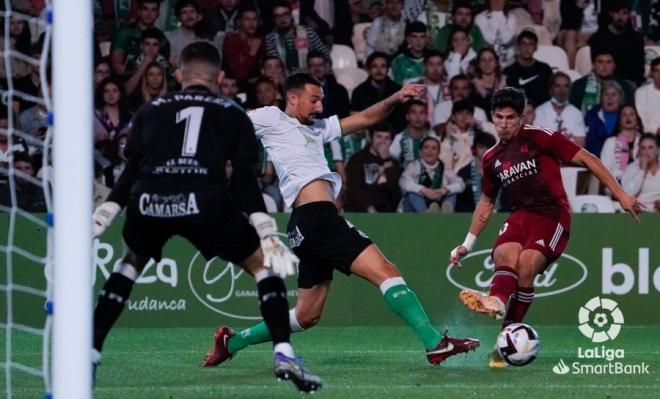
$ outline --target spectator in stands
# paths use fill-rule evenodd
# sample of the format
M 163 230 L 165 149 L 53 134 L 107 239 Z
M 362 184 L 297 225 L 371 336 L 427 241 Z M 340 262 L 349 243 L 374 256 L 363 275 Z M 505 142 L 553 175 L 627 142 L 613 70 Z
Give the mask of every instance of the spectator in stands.
M 23 153 L 28 154 L 28 148 L 23 139 L 16 135 L 12 135 L 12 143 L 10 147 L 8 136 L 9 123 L 7 115 L 7 110 L 6 106 L 2 106 L 2 110 L 0 116 L 0 167 L 8 168 L 9 158 L 11 154 Z M 14 121 L 18 120 L 14 115 Z M 14 126 L 15 130 L 18 126 Z
M 48 125 L 48 110 L 45 105 L 46 104 L 38 103 L 26 109 L 19 114 L 19 122 L 20 130 L 30 136 L 38 138 L 42 129 L 47 129 Z
M 95 92 L 95 100 L 94 137 L 95 147 L 100 150 L 111 160 L 114 156 L 111 147 L 113 141 L 117 135 L 127 130 L 131 117 L 122 83 L 114 77 L 109 77 L 100 83 Z
M 457 200 L 455 210 L 457 212 L 473 212 L 481 196 L 482 191 L 483 165 L 483 154 L 496 144 L 496 138 L 490 134 L 484 132 L 475 134 L 473 142 L 471 162 L 458 171 L 458 176 L 462 178 L 465 183 L 465 190 L 457 195 Z
M 533 125 L 534 121 L 536 117 L 535 107 L 535 103 L 531 100 L 527 99 L 523 112 L 522 119 L 522 123 L 528 125 Z
M 418 21 L 422 22 L 429 27 L 429 31 L 431 31 L 437 27 L 439 28 L 444 26 L 448 23 L 450 16 L 449 9 L 451 4 L 451 0 L 405 0 L 402 14 L 405 19 L 410 22 L 414 21 Z
M 237 17 L 239 12 L 239 4 L 240 0 L 217 0 L 218 6 L 210 11 L 208 18 L 212 23 L 215 32 L 221 31 L 227 33 L 232 32 L 236 30 L 236 23 L 238 19 Z
M 228 97 L 239 105 L 243 106 L 243 100 L 237 96 L 239 95 L 240 89 L 237 78 L 230 74 L 225 74 L 224 78 L 220 85 L 220 90 L 222 95 Z
M 42 92 L 41 67 L 40 63 L 30 64 L 30 73 L 29 75 L 19 79 L 14 78 L 14 89 L 33 97 L 40 98 L 44 96 Z M 13 98 L 14 110 L 19 111 L 23 111 L 37 104 L 29 98 L 19 97 L 15 94 Z M 40 60 L 42 52 L 43 43 L 35 43 L 30 50 L 30 57 L 36 60 Z M 51 70 L 50 65 L 46 62 L 46 78 L 51 79 Z M 107 62 L 105 66 L 107 68 Z
M 582 113 L 568 101 L 571 85 L 571 81 L 569 76 L 563 72 L 559 71 L 552 75 L 550 79 L 550 99 L 536 108 L 535 112 L 536 116 L 533 123 L 534 125 L 558 131 L 568 137 L 578 145 L 584 148 L 585 144 L 586 130 Z
M 486 47 L 479 51 L 475 68 L 474 77 L 471 82 L 475 89 L 470 97 L 476 106 L 484 110 L 489 121 L 490 119 L 490 100 L 494 92 L 506 86 L 506 76 L 503 75 L 497 54 L 492 48 Z
M 166 78 L 172 76 L 172 70 L 171 66 L 165 57 L 160 54 L 160 50 L 163 38 L 161 32 L 155 28 L 150 28 L 143 31 L 140 38 L 140 55 L 134 60 L 133 64 L 127 67 L 127 72 L 130 71 L 130 77 L 126 83 L 125 88 L 126 92 L 130 95 L 136 90 L 145 73 L 148 66 L 153 62 L 159 63 L 166 73 Z
M 195 26 L 201 18 L 199 7 L 195 0 L 177 0 L 174 4 L 174 12 L 176 17 L 179 22 L 179 27 L 173 31 L 167 32 L 166 36 L 171 46 L 171 52 L 169 62 L 175 67 L 179 67 L 179 57 L 182 51 L 187 45 L 200 40 L 195 33 Z
M 469 74 L 471 71 L 472 62 L 476 57 L 477 55 L 470 45 L 468 36 L 466 31 L 459 28 L 451 32 L 449 39 L 449 45 L 447 57 L 445 61 L 445 68 L 448 78 L 451 78 L 456 75 L 461 74 Z
M 627 165 L 633 162 L 637 159 L 639 143 L 640 138 L 643 132 L 642 122 L 634 107 L 629 105 L 621 108 L 618 118 L 616 135 L 606 139 L 603 145 L 600 157 L 603 163 L 618 180 L 620 180 Z
M 350 102 L 347 90 L 337 82 L 331 68 L 328 67 L 328 63 L 323 54 L 318 52 L 310 52 L 307 58 L 308 72 L 322 84 L 323 95 L 323 112 L 321 117 L 325 118 L 334 115 L 338 115 L 342 119 L 350 114 Z
M 39 185 L 29 179 L 34 178 L 35 172 L 30 157 L 25 153 L 14 153 L 13 166 L 15 170 L 14 181 L 15 196 L 16 202 L 13 204 L 9 183 L 0 185 L 0 205 L 8 207 L 16 207 L 27 212 L 46 212 L 46 205 L 41 185 Z
M 278 89 L 278 94 L 283 92 L 283 86 L 286 79 L 287 74 L 286 70 L 282 61 L 279 57 L 275 56 L 271 56 L 267 55 L 264 59 L 260 71 L 261 75 L 269 78 L 277 85 Z M 281 94 L 280 95 L 277 97 L 281 97 Z
M 458 28 L 462 29 L 468 32 L 471 46 L 477 52 L 487 45 L 479 27 L 473 23 L 473 14 L 470 2 L 466 0 L 458 0 L 453 3 L 451 23 L 440 27 L 437 26 L 432 28 L 431 44 L 433 48 L 443 53 L 446 51 L 449 44 L 449 37 L 451 32 Z
M 366 42 L 365 55 L 368 56 L 374 52 L 382 52 L 389 55 L 395 54 L 398 50 L 405 38 L 405 32 L 406 22 L 402 15 L 403 0 L 384 0 L 384 14 L 374 19 L 366 37 Z
M 644 41 L 642 35 L 636 32 L 632 27 L 630 23 L 630 6 L 627 0 L 610 0 L 609 9 L 609 13 L 610 21 L 608 25 L 600 27 L 596 33 L 590 37 L 589 44 L 592 50 L 604 47 L 611 47 L 617 67 L 616 74 L 618 78 L 628 80 L 637 85 L 641 84 L 644 79 Z
M 115 158 L 116 162 L 113 167 L 113 180 L 115 183 L 125 168 L 127 164 L 128 160 L 125 154 L 125 149 L 128 139 L 128 135 L 126 132 L 120 134 L 115 138 L 116 154 Z
M 15 17 L 9 17 L 9 38 L 4 35 L 7 18 L 3 18 L 0 24 L 0 51 L 7 51 L 12 50 L 30 58 L 30 51 L 32 42 L 30 30 L 26 21 Z M 26 77 L 30 74 L 30 63 L 12 55 L 9 59 L 11 63 L 11 77 L 15 80 Z M 0 78 L 4 79 L 8 78 L 6 67 L 6 60 L 0 63 Z M 8 49 L 4 45 L 8 41 L 10 45 Z
M 449 84 L 450 100 L 443 101 L 436 105 L 433 111 L 431 127 L 439 136 L 443 136 L 447 123 L 451 117 L 453 105 L 457 101 L 469 99 L 472 101 L 473 96 L 471 90 L 469 79 L 464 75 L 456 75 L 450 80 Z M 481 124 L 485 123 L 488 119 L 485 110 L 475 105 L 474 112 L 474 118 Z
M 548 82 L 552 74 L 552 68 L 547 64 L 543 62 L 535 60 L 533 56 L 537 49 L 538 41 L 537 35 L 533 31 L 525 30 L 517 36 L 517 51 L 515 63 L 504 69 L 503 73 L 506 77 L 507 85 L 523 89 L 528 99 L 535 104 L 540 104 L 548 100 L 549 96 L 548 89 Z
M 638 159 L 628 164 L 623 174 L 621 181 L 624 190 L 638 199 L 641 203 L 645 205 L 647 212 L 656 212 L 660 211 L 660 191 L 659 154 L 660 139 L 658 135 L 647 133 L 640 138 Z
M 255 82 L 256 98 L 257 103 L 255 108 L 258 108 L 266 106 L 275 106 L 281 109 L 284 109 L 284 102 L 282 99 L 278 99 L 278 90 L 276 85 L 270 78 L 266 77 L 262 77 Z
M 561 0 L 560 4 L 561 26 L 556 38 L 558 46 L 562 47 L 566 51 L 570 68 L 575 68 L 575 63 L 577 50 L 586 45 L 590 36 L 595 33 L 598 27 L 597 15 L 598 13 L 596 2 L 589 0 Z
M 654 45 L 660 45 L 660 1 L 656 0 L 652 0 L 648 2 L 639 2 L 639 4 L 642 8 L 641 17 L 642 15 L 643 32 L 645 36 L 647 44 Z
M 392 59 L 391 67 L 393 78 L 396 83 L 402 85 L 412 80 L 417 79 L 423 75 L 424 63 L 424 58 L 428 50 L 428 41 L 426 25 L 418 21 L 414 21 L 406 26 L 405 34 L 406 48 Z
M 330 58 L 330 54 L 328 49 L 314 30 L 308 27 L 294 24 L 291 7 L 287 2 L 280 2 L 275 5 L 273 9 L 273 15 L 275 22 L 275 29 L 267 35 L 266 42 L 266 51 L 269 56 L 278 56 L 282 61 L 289 72 L 306 69 L 306 64 L 307 54 L 311 51 L 317 51 L 322 53 L 328 61 Z
M 660 135 L 660 114 L 659 110 L 660 100 L 660 56 L 651 61 L 650 68 L 651 82 L 637 89 L 635 93 L 635 105 L 642 120 L 645 131 Z
M 369 76 L 367 80 L 356 87 L 352 93 L 351 104 L 351 111 L 358 112 L 390 96 L 402 87 L 388 77 L 389 59 L 387 54 L 380 52 L 374 52 L 367 57 L 365 65 Z M 385 119 L 398 130 L 402 130 L 406 125 L 404 113 L 402 107 L 396 107 L 394 111 Z
M 364 130 L 359 130 L 342 136 L 339 140 L 339 143 L 341 147 L 342 157 L 344 164 L 348 164 L 349 161 L 353 155 L 354 155 L 364 148 L 368 143 L 367 135 Z
M 473 155 L 471 150 L 475 137 L 484 132 L 479 125 L 475 122 L 474 113 L 474 105 L 468 100 L 459 100 L 453 104 L 450 121 L 447 125 L 446 131 L 443 137 L 440 156 L 447 168 L 457 172 L 471 162 Z
M 351 212 L 367 212 L 371 213 L 382 212 L 392 212 L 396 211 L 401 195 L 398 182 L 401 174 L 398 162 L 390 156 L 389 150 L 394 132 L 393 127 L 386 123 L 380 123 L 370 129 L 370 145 L 353 156 L 347 166 L 346 201 L 345 210 Z
M 141 55 L 140 40 L 143 31 L 150 28 L 156 29 L 159 33 L 161 38 L 159 50 L 160 54 L 168 60 L 170 52 L 169 44 L 163 33 L 158 29 L 154 25 L 159 15 L 159 8 L 160 0 L 138 0 L 137 22 L 120 28 L 114 34 L 111 47 L 110 61 L 112 70 L 114 74 L 121 76 L 132 73 L 132 70 L 126 68 L 130 65 L 134 65 L 137 58 Z
M 424 76 L 417 81 L 417 83 L 426 85 L 426 98 L 428 119 L 429 125 L 432 121 L 433 111 L 436 105 L 443 101 L 450 99 L 449 86 L 444 67 L 444 58 L 441 53 L 435 50 L 429 50 L 425 56 L 424 67 Z
M 259 31 L 259 24 L 258 15 L 255 8 L 244 8 L 239 11 L 238 17 L 239 25 L 237 32 L 228 33 L 224 40 L 223 49 L 223 56 L 226 74 L 227 73 L 242 81 L 255 78 L 259 76 L 259 61 L 265 56 L 265 42 Z
M 102 59 L 95 63 L 94 72 L 94 88 L 96 88 L 100 82 L 111 75 L 111 71 L 109 61 L 105 59 Z
M 517 21 L 515 16 L 507 11 L 507 0 L 489 0 L 488 9 L 478 14 L 475 18 L 475 23 L 480 29 L 487 43 L 492 46 L 498 56 L 500 64 L 504 67 L 511 65 L 514 61 L 514 44 Z
M 425 137 L 436 135 L 428 130 L 428 124 L 427 105 L 423 102 L 419 100 L 411 100 L 408 104 L 405 116 L 408 123 L 406 128 L 395 136 L 390 147 L 390 153 L 391 157 L 397 160 L 402 166 L 419 159 L 419 150 L 421 142 Z
M 440 141 L 434 137 L 427 137 L 422 142 L 420 146 L 421 159 L 406 165 L 399 182 L 403 194 L 403 212 L 420 212 L 440 210 L 447 213 L 453 212 L 456 202 L 456 194 L 461 193 L 465 188 L 465 182 L 450 169 L 446 167 L 439 158 L 440 148 Z
M 626 82 L 615 78 L 614 74 L 616 67 L 614 56 L 611 49 L 603 48 L 596 48 L 591 50 L 592 66 L 592 72 L 574 82 L 570 94 L 569 101 L 580 110 L 584 114 L 600 101 L 600 98 L 604 81 L 612 80 L 616 81 L 624 94 L 620 101 L 626 104 L 633 104 L 634 92 L 631 86 Z
M 167 86 L 166 71 L 163 67 L 162 64 L 156 61 L 152 61 L 144 68 L 144 72 L 136 89 L 129 96 L 128 100 L 130 110 L 134 112 L 145 103 L 165 94 L 167 91 Z
M 604 81 L 600 98 L 600 104 L 593 106 L 585 116 L 585 124 L 587 128 L 586 139 L 586 149 L 596 156 L 600 157 L 603 144 L 607 138 L 615 134 L 618 121 L 619 113 L 623 105 L 623 90 L 619 84 L 615 81 Z

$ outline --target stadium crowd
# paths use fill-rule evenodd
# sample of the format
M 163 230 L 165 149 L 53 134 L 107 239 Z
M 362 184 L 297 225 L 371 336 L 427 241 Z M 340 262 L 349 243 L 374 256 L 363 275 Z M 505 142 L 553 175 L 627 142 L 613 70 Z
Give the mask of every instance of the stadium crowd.
M 264 106 L 284 107 L 283 83 L 288 74 L 304 70 L 322 82 L 324 117 L 336 114 L 343 117 L 382 100 L 410 81 L 427 86 L 425 97 L 398 108 L 382 123 L 365 132 L 354 132 L 326 145 L 327 165 L 341 176 L 345 186 L 338 202 L 344 210 L 354 212 L 472 212 L 481 193 L 482 155 L 497 141 L 490 117 L 490 98 L 496 90 L 509 85 L 524 89 L 528 98 L 525 122 L 561 132 L 602 159 L 626 190 L 640 200 L 651 212 L 660 210 L 660 174 L 658 170 L 660 127 L 660 0 L 283 0 L 95 0 L 94 63 L 95 110 L 93 132 L 95 150 L 96 202 L 102 202 L 126 164 L 124 153 L 131 116 L 141 105 L 165 93 L 179 90 L 174 75 L 182 48 L 195 41 L 206 41 L 216 46 L 223 59 L 225 75 L 220 91 L 248 110 Z M 43 93 L 39 65 L 25 61 L 27 56 L 38 60 L 44 48 L 43 28 L 23 18 L 11 17 L 8 30 L 1 29 L 0 51 L 9 43 L 13 51 L 26 57 L 12 56 L 10 65 L 0 61 L 0 91 L 16 90 L 28 95 L 4 102 L 0 118 L 0 163 L 5 178 L 0 187 L 0 205 L 12 206 L 12 196 L 7 181 L 7 162 L 14 162 L 16 205 L 28 211 L 45 211 L 42 189 L 34 184 L 44 175 L 42 148 L 35 144 L 45 139 L 49 118 L 45 106 L 29 99 Z M 284 210 L 275 170 L 262 149 L 260 162 L 255 170 L 270 209 Z M 591 177 L 579 172 L 570 194 L 607 194 Z M 44 0 L 14 1 L 14 10 L 37 18 L 46 15 Z M 498 200 L 498 210 L 508 211 L 506 189 Z

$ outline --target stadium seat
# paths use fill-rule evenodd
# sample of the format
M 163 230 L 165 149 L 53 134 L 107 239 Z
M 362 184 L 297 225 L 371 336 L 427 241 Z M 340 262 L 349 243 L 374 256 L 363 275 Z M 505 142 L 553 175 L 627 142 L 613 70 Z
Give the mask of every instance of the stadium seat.
M 547 28 L 543 25 L 528 25 L 520 27 L 517 33 L 524 31 L 530 31 L 534 32 L 537 36 L 539 40 L 537 45 L 552 45 L 552 37 L 550 33 Z
M 331 54 L 332 64 L 332 68 L 349 68 L 347 67 L 357 68 L 357 61 L 355 53 L 349 46 L 336 44 L 332 46 Z
M 570 201 L 572 210 L 575 213 L 615 213 L 615 208 L 610 197 L 599 195 L 577 195 Z
M 586 169 L 582 167 L 576 167 L 566 166 L 560 168 L 563 185 L 570 202 L 572 201 L 572 198 L 576 196 L 577 188 L 578 175 L 580 171 L 585 171 Z
M 592 68 L 591 53 L 589 46 L 584 46 L 577 50 L 575 64 L 575 69 L 583 76 L 591 72 Z
M 352 42 L 355 54 L 358 61 L 362 63 L 365 61 L 366 37 L 368 30 L 371 25 L 370 21 L 363 23 L 359 23 L 354 25 L 353 31 Z
M 534 54 L 534 59 L 547 63 L 552 67 L 553 71 L 560 70 L 566 70 L 570 69 L 567 56 L 565 52 L 561 47 L 550 45 L 538 45 L 538 49 Z
M 267 213 L 274 213 L 278 212 L 277 207 L 277 205 L 275 201 L 270 195 L 263 193 L 262 195 L 266 207 Z
M 568 69 L 566 70 L 560 69 L 562 73 L 563 72 L 566 73 L 570 78 L 572 83 L 584 76 L 577 71 L 572 69 Z
M 103 41 L 98 44 L 98 46 L 102 57 L 106 57 L 110 55 L 111 43 L 110 41 Z
M 333 69 L 336 78 L 339 84 L 340 84 L 346 88 L 350 97 L 352 95 L 352 91 L 360 84 L 366 80 L 368 76 L 367 72 L 362 69 L 354 67 L 349 67 L 345 68 L 337 68 Z
M 660 57 L 660 46 L 654 45 L 648 45 L 646 46 L 645 47 L 645 76 L 648 76 L 650 72 L 650 64 L 652 60 L 658 57 Z

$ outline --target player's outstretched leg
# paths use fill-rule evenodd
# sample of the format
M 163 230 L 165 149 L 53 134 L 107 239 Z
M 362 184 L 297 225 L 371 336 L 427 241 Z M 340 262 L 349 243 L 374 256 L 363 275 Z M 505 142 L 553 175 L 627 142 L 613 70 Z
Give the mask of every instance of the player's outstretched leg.
M 449 337 L 440 333 L 431 323 L 416 295 L 407 285 L 394 265 L 387 261 L 376 246 L 372 244 L 361 253 L 351 266 L 351 271 L 378 286 L 389 308 L 403 320 L 415 333 L 425 346 L 428 361 L 433 364 L 440 364 L 449 357 L 459 353 L 464 353 L 476 349 L 479 345 L 479 341 L 474 339 L 460 339 Z
M 93 352 L 92 356 L 93 368 L 93 379 L 95 379 L 96 370 L 101 361 L 101 352 L 106 338 L 109 332 L 123 311 L 132 290 L 134 284 L 149 258 L 143 257 L 136 255 L 129 249 L 121 263 L 117 265 L 99 293 L 97 304 L 94 311 L 93 324 Z
M 518 285 L 519 281 L 517 266 L 522 247 L 519 243 L 505 243 L 496 247 L 494 251 L 493 256 L 496 266 L 488 295 L 469 289 L 464 289 L 459 293 L 459 297 L 466 307 L 475 312 L 486 314 L 495 319 L 500 320 L 505 316 L 507 303 Z

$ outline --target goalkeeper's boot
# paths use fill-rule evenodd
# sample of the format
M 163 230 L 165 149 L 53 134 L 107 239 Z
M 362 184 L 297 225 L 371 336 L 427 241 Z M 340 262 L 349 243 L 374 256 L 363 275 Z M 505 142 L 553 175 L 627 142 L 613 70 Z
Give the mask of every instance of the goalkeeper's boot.
M 505 304 L 498 298 L 494 296 L 484 294 L 474 290 L 468 289 L 464 289 L 459 293 L 459 297 L 465 306 L 475 312 L 486 314 L 497 320 L 501 320 L 504 316 L 506 312 Z
M 294 383 L 299 390 L 303 392 L 314 392 L 321 388 L 322 382 L 320 378 L 309 370 L 304 364 L 301 358 L 297 357 L 291 358 L 279 352 L 274 353 L 275 374 L 278 380 L 289 380 Z
M 447 336 L 445 331 L 445 334 L 436 347 L 430 350 L 426 350 L 427 359 L 431 364 L 436 365 L 442 363 L 449 357 L 457 354 L 464 353 L 474 350 L 480 345 L 480 340 L 469 338 L 464 339 L 451 337 Z
M 229 339 L 236 334 L 232 329 L 226 326 L 221 326 L 215 330 L 213 343 L 208 352 L 201 365 L 201 367 L 213 367 L 231 358 L 235 355 L 229 352 L 228 345 Z

